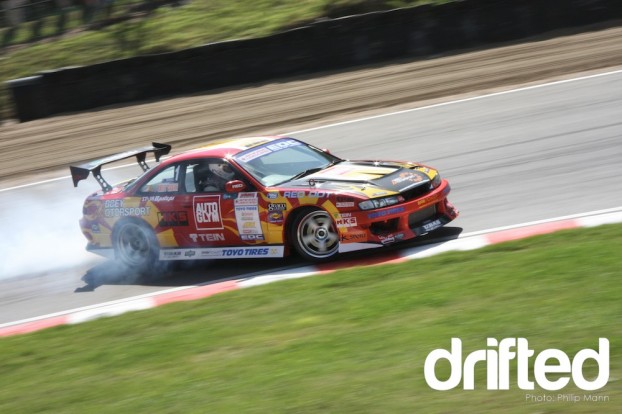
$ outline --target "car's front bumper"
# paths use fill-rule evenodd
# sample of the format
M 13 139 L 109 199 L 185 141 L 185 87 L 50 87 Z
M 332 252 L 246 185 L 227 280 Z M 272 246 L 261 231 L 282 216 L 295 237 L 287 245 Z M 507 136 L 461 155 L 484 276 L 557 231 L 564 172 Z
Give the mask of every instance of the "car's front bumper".
M 355 244 L 362 248 L 390 244 L 411 239 L 428 233 L 442 227 L 456 218 L 460 214 L 448 200 L 447 195 L 450 191 L 450 187 L 447 181 L 443 180 L 441 185 L 428 194 L 394 205 L 385 208 L 341 214 L 345 219 L 338 218 L 337 223 L 340 233 L 342 247 L 341 251 L 359 250 L 347 244 Z M 349 223 L 344 226 L 343 223 Z

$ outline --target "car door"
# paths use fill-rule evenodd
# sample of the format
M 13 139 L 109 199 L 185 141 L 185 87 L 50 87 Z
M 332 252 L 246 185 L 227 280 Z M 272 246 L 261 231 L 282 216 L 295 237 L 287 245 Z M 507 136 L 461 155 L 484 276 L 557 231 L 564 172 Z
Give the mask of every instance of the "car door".
M 239 172 L 224 159 L 216 158 L 203 158 L 189 161 L 184 165 L 182 174 L 184 178 L 182 205 L 187 214 L 189 225 L 187 229 L 187 233 L 179 237 L 187 247 L 212 247 L 239 246 L 247 244 L 251 240 L 263 240 L 263 230 L 259 217 L 258 196 L 257 191 L 227 192 L 225 183 L 237 180 L 244 182 L 245 190 L 253 190 Z M 232 173 L 227 178 L 220 181 L 219 186 L 215 181 L 205 177 L 205 174 L 212 174 L 216 167 L 226 165 Z
M 191 222 L 189 214 L 185 206 L 189 201 L 183 183 L 184 163 L 174 163 L 160 170 L 139 187 L 136 193 L 136 198 L 140 200 L 141 205 L 147 207 L 150 212 L 150 224 L 154 231 L 161 247 L 165 249 L 187 246 L 187 235 L 191 228 Z

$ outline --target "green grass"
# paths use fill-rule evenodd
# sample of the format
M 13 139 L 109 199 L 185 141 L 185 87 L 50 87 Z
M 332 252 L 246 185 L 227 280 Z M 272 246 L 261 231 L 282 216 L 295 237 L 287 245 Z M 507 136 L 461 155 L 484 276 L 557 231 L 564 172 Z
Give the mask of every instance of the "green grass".
M 171 304 L 152 310 L 132 313 L 73 326 L 64 326 L 0 340 L 0 412 L 107 413 L 131 412 L 194 413 L 440 413 L 467 412 L 494 413 L 564 413 L 619 412 L 622 390 L 620 379 L 622 375 L 622 283 L 622 225 L 613 225 L 570 231 L 498 245 L 471 252 L 456 252 L 398 265 L 356 268 L 336 273 L 229 292 L 199 301 Z M 435 348 L 449 348 L 451 337 L 462 338 L 465 354 L 486 347 L 486 338 L 525 337 L 536 353 L 548 348 L 560 348 L 572 358 L 582 348 L 597 348 L 599 336 L 609 338 L 611 345 L 609 385 L 598 391 L 584 393 L 571 385 L 558 392 L 524 391 L 516 387 L 516 365 L 512 365 L 510 391 L 485 391 L 485 370 L 476 370 L 476 390 L 432 391 L 422 376 L 425 357 Z M 608 396 L 609 402 L 549 403 L 525 402 L 526 394 L 564 394 Z M 596 375 L 596 364 L 585 364 L 586 379 Z M 448 375 L 447 367 L 439 364 L 439 378 Z
M 162 7 L 149 15 L 116 24 L 97 30 L 87 30 L 58 37 L 51 37 L 55 25 L 49 22 L 42 31 L 43 36 L 49 36 L 43 41 L 23 45 L 24 41 L 29 38 L 32 23 L 28 22 L 17 28 L 14 43 L 22 43 L 22 47 L 5 48 L 0 56 L 0 119 L 6 117 L 13 111 L 4 82 L 8 80 L 33 75 L 40 71 L 72 66 L 93 64 L 99 62 L 139 55 L 172 51 L 224 40 L 264 36 L 289 28 L 299 26 L 326 16 L 334 16 L 430 3 L 446 3 L 453 0 L 379 0 L 375 1 L 355 0 L 304 0 L 295 2 L 283 0 L 194 0 L 182 7 Z M 67 24 L 70 29 L 79 25 L 79 14 L 73 11 Z

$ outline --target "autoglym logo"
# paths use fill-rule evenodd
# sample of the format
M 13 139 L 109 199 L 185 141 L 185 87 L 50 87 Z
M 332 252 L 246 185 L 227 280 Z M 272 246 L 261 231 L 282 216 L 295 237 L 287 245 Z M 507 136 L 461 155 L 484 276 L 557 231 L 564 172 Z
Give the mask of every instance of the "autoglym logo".
M 451 338 L 451 351 L 444 349 L 436 349 L 429 353 L 424 363 L 424 374 L 427 384 L 433 389 L 443 391 L 457 387 L 462 380 L 464 390 L 473 390 L 475 386 L 475 366 L 479 361 L 486 364 L 487 390 L 508 390 L 510 381 L 510 361 L 516 359 L 516 378 L 518 387 L 523 390 L 534 390 L 534 384 L 529 375 L 529 360 L 536 352 L 529 348 L 528 340 L 524 338 L 506 338 L 499 341 L 494 338 L 486 338 L 489 349 L 477 350 L 467 355 L 463 364 L 462 351 L 462 341 L 458 338 Z M 598 351 L 591 349 L 579 350 L 571 361 L 566 353 L 558 349 L 546 349 L 536 355 L 533 365 L 533 377 L 538 386 L 549 391 L 559 390 L 567 386 L 571 378 L 577 387 L 583 390 L 596 390 L 605 386 L 609 379 L 609 339 L 599 338 Z M 583 368 L 586 360 L 594 360 L 598 367 L 598 375 L 594 380 L 586 379 L 583 373 Z M 440 381 L 436 375 L 436 366 L 439 360 L 447 360 L 450 365 L 450 377 Z

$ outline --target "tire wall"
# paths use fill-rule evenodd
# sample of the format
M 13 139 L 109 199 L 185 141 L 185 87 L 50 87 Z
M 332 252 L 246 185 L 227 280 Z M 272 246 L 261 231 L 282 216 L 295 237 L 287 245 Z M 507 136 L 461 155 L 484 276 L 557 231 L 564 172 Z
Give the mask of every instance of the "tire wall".
M 559 29 L 581 26 L 622 18 L 622 0 L 465 0 L 436 6 L 420 6 L 319 21 L 309 25 L 267 37 L 214 43 L 170 53 L 140 56 L 88 66 L 46 71 L 28 77 L 7 82 L 19 120 L 23 122 L 66 112 L 81 111 L 114 104 L 179 95 L 321 71 L 337 69 L 401 58 L 423 58 L 461 49 L 520 39 Z

